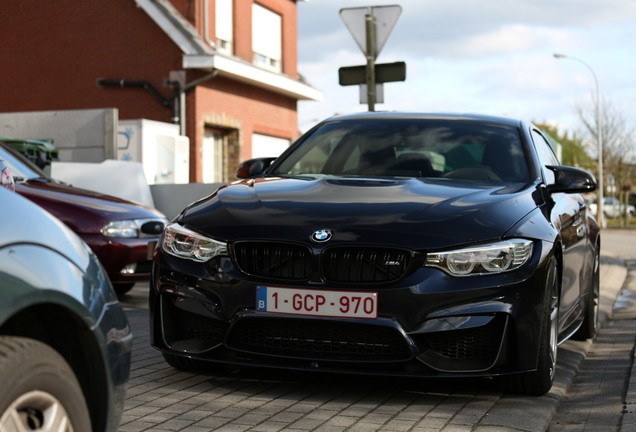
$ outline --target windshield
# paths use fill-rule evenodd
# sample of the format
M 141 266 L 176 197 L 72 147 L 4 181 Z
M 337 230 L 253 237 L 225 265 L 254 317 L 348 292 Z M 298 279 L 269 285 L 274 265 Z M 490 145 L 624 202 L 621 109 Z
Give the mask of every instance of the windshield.
M 304 138 L 295 149 L 283 157 L 271 173 L 275 175 L 308 176 L 378 176 L 459 178 L 469 180 L 515 182 L 526 182 L 529 178 L 529 172 L 519 135 L 514 127 L 472 121 L 428 119 L 383 119 L 365 119 L 326 123 Z
M 29 161 L 19 153 L 0 144 L 0 158 L 4 159 L 16 182 L 17 181 L 23 181 L 36 178 L 47 178 L 46 174 Z

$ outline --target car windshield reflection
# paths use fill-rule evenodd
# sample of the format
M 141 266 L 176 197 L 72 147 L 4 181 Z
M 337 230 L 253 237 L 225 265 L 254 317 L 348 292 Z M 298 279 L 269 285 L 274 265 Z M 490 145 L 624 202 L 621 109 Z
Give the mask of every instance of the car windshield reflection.
M 503 182 L 528 182 L 529 173 L 518 134 L 513 127 L 475 125 L 468 122 L 461 124 L 455 120 L 451 128 L 449 122 L 442 120 L 424 122 L 411 119 L 395 119 L 384 121 L 381 127 L 369 120 L 361 120 L 353 125 L 328 124 L 318 128 L 301 142 L 292 152 L 281 158 L 271 170 L 271 174 L 279 176 L 296 176 L 316 178 L 327 176 L 434 178 L 449 178 L 467 180 Z

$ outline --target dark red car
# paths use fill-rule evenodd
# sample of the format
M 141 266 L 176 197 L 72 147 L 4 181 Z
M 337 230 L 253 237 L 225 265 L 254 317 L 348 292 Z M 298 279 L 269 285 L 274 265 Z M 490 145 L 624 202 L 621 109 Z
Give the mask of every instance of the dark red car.
M 105 268 L 117 294 L 121 295 L 129 291 L 136 282 L 150 280 L 151 258 L 155 245 L 167 222 L 166 217 L 158 210 L 118 198 L 79 188 L 52 179 L 36 166 L 18 152 L 0 142 L 0 159 L 4 159 L 14 177 L 15 183 L 15 191 L 51 213 L 72 229 L 88 244 L 98 257 Z

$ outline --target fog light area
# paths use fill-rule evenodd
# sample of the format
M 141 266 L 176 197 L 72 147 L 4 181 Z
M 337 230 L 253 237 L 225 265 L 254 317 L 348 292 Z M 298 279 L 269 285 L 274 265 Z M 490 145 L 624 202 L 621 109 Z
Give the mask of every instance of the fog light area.
M 120 272 L 121 274 L 126 275 L 134 274 L 137 266 L 136 263 L 132 263 L 134 264 L 129 264 L 124 267 Z

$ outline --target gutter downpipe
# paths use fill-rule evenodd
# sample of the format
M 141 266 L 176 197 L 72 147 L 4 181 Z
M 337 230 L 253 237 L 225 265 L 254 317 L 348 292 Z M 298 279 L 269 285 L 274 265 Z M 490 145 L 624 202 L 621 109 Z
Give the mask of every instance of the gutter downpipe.
M 219 72 L 214 68 L 213 71 L 209 74 L 184 85 L 180 90 L 179 97 L 180 123 L 179 121 L 180 128 L 180 132 L 182 135 L 186 135 L 186 93 L 198 85 L 215 77 Z M 216 48 L 216 43 L 209 38 L 209 0 L 203 0 L 203 8 L 204 6 L 203 15 L 203 27 L 204 25 L 203 34 L 204 40 L 211 48 Z
M 213 79 L 218 73 L 218 69 L 213 69 L 212 72 L 202 77 L 185 84 L 180 90 L 179 98 L 180 102 L 180 119 L 181 117 L 180 126 L 181 134 L 184 135 L 186 134 L 186 126 L 185 122 L 186 116 L 186 102 L 185 98 L 187 92 L 193 89 L 200 84 L 209 80 Z
M 171 98 L 164 97 L 148 80 L 112 79 L 101 78 L 97 80 L 97 85 L 101 87 L 137 88 L 141 88 L 145 90 L 161 103 L 164 107 L 171 108 L 172 112 L 172 121 L 175 125 L 180 123 L 179 112 L 181 108 L 176 105 L 181 105 L 179 95 L 183 92 L 178 81 L 168 81 L 165 83 L 173 88 L 173 94 Z

